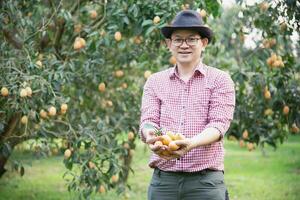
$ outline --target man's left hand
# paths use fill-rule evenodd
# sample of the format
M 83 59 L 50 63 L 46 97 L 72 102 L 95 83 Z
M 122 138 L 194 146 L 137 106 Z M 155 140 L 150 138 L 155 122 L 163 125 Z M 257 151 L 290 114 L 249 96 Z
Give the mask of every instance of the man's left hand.
M 171 151 L 171 157 L 174 158 L 179 158 L 183 156 L 188 152 L 193 149 L 192 144 L 192 140 L 190 139 L 186 139 L 182 140 L 176 140 L 175 142 L 177 146 L 178 144 L 179 148 L 179 149 L 175 151 Z

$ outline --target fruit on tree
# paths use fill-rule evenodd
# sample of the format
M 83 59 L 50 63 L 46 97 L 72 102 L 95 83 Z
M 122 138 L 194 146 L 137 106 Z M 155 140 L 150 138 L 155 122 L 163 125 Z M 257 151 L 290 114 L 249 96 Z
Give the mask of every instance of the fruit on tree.
M 48 115 L 51 116 L 55 116 L 57 112 L 56 108 L 54 106 L 50 106 L 52 107 L 49 107 L 48 111 Z
M 79 50 L 85 47 L 86 46 L 86 42 L 83 38 L 79 37 L 76 37 L 76 38 L 73 45 L 74 50 Z
M 98 90 L 101 92 L 105 92 L 106 87 L 105 82 L 104 84 L 103 82 L 98 85 Z
M 122 36 L 121 32 L 117 31 L 116 33 L 115 31 L 114 37 L 117 42 L 121 41 L 122 37 Z
M 111 182 L 113 183 L 117 183 L 119 179 L 118 175 L 113 175 L 111 178 Z
M 90 14 L 90 18 L 92 19 L 96 19 L 98 15 L 96 11 L 97 10 L 91 10 L 89 14 Z
M 153 24 L 158 24 L 160 21 L 160 17 L 159 16 L 155 16 L 153 19 Z
M 133 132 L 131 131 L 129 131 L 128 134 L 128 140 L 133 140 L 135 136 Z
M 72 154 L 72 151 L 70 149 L 66 149 L 64 153 L 64 157 L 65 159 L 69 159 Z
M 146 70 L 144 73 L 144 77 L 147 79 L 151 76 L 152 72 L 150 70 Z
M 288 115 L 290 109 L 289 108 L 286 104 L 283 108 L 283 113 L 284 115 Z
M 9 95 L 9 92 L 7 88 L 6 87 L 2 87 L 1 90 L 1 94 L 4 98 L 5 97 Z
M 28 118 L 25 114 L 23 117 L 22 115 L 21 122 L 21 123 L 25 125 L 26 124 L 28 123 Z
M 42 109 L 39 114 L 41 118 L 45 119 L 46 117 L 47 119 L 47 115 L 48 115 L 46 111 Z

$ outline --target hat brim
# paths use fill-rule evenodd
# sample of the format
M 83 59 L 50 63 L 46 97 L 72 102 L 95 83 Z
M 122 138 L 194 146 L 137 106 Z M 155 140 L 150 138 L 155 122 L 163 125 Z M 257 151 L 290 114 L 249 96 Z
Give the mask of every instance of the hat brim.
M 165 38 L 171 38 L 172 33 L 177 30 L 192 30 L 198 32 L 202 38 L 207 38 L 209 44 L 211 41 L 213 36 L 213 32 L 209 27 L 205 26 L 188 26 L 190 27 L 179 26 L 173 27 L 175 26 L 166 26 L 162 28 L 161 31 Z

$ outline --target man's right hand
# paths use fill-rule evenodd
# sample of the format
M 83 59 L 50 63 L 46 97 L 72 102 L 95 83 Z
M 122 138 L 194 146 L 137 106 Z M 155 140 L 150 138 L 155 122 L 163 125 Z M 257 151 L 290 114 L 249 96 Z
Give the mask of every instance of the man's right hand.
M 155 135 L 155 131 L 157 131 L 153 128 L 145 128 L 143 131 L 143 133 L 146 139 L 146 142 L 149 146 L 150 150 L 154 152 L 156 154 L 160 156 L 161 156 L 161 152 L 167 149 L 167 146 L 163 145 L 155 145 L 156 140 L 157 141 L 160 141 L 161 139 L 160 137 Z

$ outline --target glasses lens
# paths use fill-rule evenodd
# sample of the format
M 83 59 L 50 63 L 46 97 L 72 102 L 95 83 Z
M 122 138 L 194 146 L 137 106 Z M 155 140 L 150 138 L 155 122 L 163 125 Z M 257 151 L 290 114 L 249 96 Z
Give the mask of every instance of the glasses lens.
M 196 38 L 189 38 L 187 39 L 186 40 L 187 44 L 191 46 L 197 45 L 198 39 Z
M 173 39 L 172 41 L 174 46 L 179 46 L 183 43 L 183 39 L 178 39 L 180 38 L 177 39 Z

